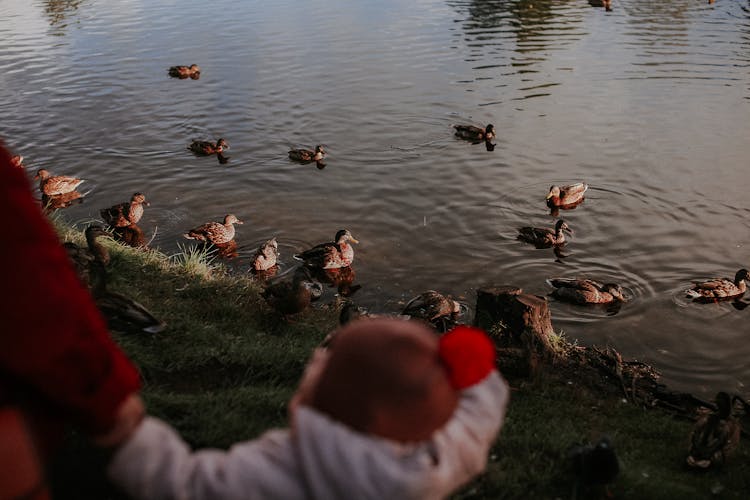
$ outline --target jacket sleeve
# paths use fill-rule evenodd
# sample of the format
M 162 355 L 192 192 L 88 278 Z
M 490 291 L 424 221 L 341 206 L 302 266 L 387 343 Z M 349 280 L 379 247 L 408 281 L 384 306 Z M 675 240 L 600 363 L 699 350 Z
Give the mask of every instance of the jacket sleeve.
M 7 291 L 0 303 L 0 315 L 4 323 L 0 339 L 0 371 L 3 375 L 1 385 L 16 384 L 32 388 L 62 411 L 61 418 L 68 419 L 91 432 L 104 431 L 112 425 L 116 409 L 126 396 L 140 388 L 140 378 L 136 369 L 110 337 L 107 327 L 90 294 L 80 282 L 56 233 L 33 197 L 30 184 L 23 170 L 11 165 L 8 152 L 0 144 L 0 229 L 3 234 L 0 255 Z
M 453 417 L 442 430 L 438 431 L 433 438 L 437 457 L 437 465 L 426 490 L 434 489 L 442 493 L 452 491 L 465 484 L 479 474 L 485 469 L 489 450 L 497 436 L 504 420 L 509 399 L 509 387 L 498 371 L 493 370 L 483 381 L 462 391 L 458 406 Z

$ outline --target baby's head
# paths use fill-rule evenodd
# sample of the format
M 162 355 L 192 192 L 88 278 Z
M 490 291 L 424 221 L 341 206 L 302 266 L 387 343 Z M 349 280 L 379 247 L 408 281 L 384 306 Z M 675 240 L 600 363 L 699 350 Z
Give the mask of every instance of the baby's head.
M 306 404 L 358 431 L 402 442 L 412 442 L 425 440 L 450 419 L 457 405 L 459 391 L 451 384 L 446 367 L 439 354 L 439 340 L 436 334 L 420 322 L 397 319 L 359 319 L 344 326 L 333 336 L 326 359 L 318 378 L 304 399 Z

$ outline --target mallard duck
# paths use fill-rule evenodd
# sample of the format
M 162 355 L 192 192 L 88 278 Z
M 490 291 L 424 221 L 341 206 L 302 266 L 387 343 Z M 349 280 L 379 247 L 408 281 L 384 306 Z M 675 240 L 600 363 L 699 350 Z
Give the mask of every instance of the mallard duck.
M 265 271 L 271 268 L 277 264 L 277 258 L 279 257 L 278 244 L 275 237 L 268 240 L 261 245 L 256 252 L 253 258 L 253 269 L 256 271 Z
M 739 421 L 732 414 L 732 400 L 728 393 L 722 391 L 716 394 L 716 411 L 702 416 L 696 422 L 690 436 L 690 446 L 686 460 L 687 464 L 691 467 L 704 469 L 723 464 L 739 443 L 741 428 Z
M 479 142 L 484 141 L 488 142 L 495 138 L 494 126 L 492 124 L 488 124 L 484 129 L 471 125 L 452 125 L 455 130 L 455 135 L 463 139 Z
M 92 225 L 87 228 L 85 232 L 88 247 L 80 247 L 72 242 L 65 242 L 64 246 L 75 267 L 80 280 L 90 290 L 97 306 L 107 321 L 109 328 L 115 331 L 126 333 L 142 331 L 149 333 L 156 333 L 164 329 L 166 324 L 157 318 L 141 304 L 123 294 L 107 290 L 107 267 L 110 261 L 109 251 L 96 239 L 100 237 L 112 237 L 100 225 Z
M 215 245 L 223 245 L 228 243 L 235 238 L 235 231 L 234 224 L 244 224 L 234 214 L 226 214 L 223 224 L 218 222 L 209 222 L 190 230 L 183 236 L 188 239 L 195 239 L 201 241 L 213 243 Z
M 428 290 L 411 299 L 403 308 L 401 315 L 416 319 L 424 320 L 429 323 L 439 331 L 444 332 L 448 330 L 454 325 L 460 314 L 461 308 L 460 303 L 434 290 Z
M 589 279 L 553 278 L 548 281 L 555 289 L 552 293 L 553 296 L 561 300 L 581 304 L 607 304 L 615 302 L 626 302 L 621 286 L 617 284 L 611 283 L 602 284 Z
M 12 166 L 20 168 L 24 168 L 25 167 L 23 164 L 24 157 L 20 155 L 16 155 L 11 157 L 10 161 Z
M 123 294 L 107 290 L 103 290 L 95 294 L 95 303 L 106 319 L 111 330 L 122 333 L 157 333 L 163 331 L 166 327 L 166 323 L 156 317 L 142 304 Z
M 181 65 L 169 67 L 168 73 L 170 76 L 180 78 L 182 79 L 190 77 L 190 78 L 197 79 L 200 75 L 200 68 L 197 64 L 193 64 L 189 66 Z
M 358 242 L 347 229 L 342 229 L 337 232 L 333 242 L 322 243 L 315 246 L 298 254 L 294 255 L 296 259 L 301 260 L 308 266 L 326 269 L 332 269 L 350 266 L 354 258 L 354 252 L 352 247 L 349 242 L 357 244 Z
M 81 282 L 92 292 L 103 289 L 106 282 L 106 267 L 110 262 L 110 256 L 107 249 L 96 239 L 100 237 L 112 237 L 102 226 L 96 225 L 89 225 L 85 231 L 85 236 L 87 244 L 84 248 L 72 242 L 65 242 L 63 245 L 76 270 L 76 272 Z
M 568 449 L 566 454 L 570 468 L 575 478 L 573 494 L 574 499 L 579 497 L 579 490 L 584 498 L 600 498 L 609 497 L 608 490 L 608 485 L 614 481 L 618 475 L 620 469 L 619 460 L 608 436 L 602 436 L 596 444 L 588 443 L 581 445 L 575 445 Z
M 697 301 L 703 301 L 707 302 L 732 299 L 741 297 L 745 292 L 747 288 L 746 282 L 750 277 L 747 269 L 740 269 L 736 274 L 733 281 L 726 278 L 716 278 L 701 282 L 694 282 L 694 286 L 686 291 L 687 296 Z
M 573 234 L 567 223 L 561 219 L 557 221 L 554 229 L 531 227 L 528 226 L 519 228 L 518 239 L 533 244 L 539 248 L 546 248 L 564 244 L 566 240 L 563 231 Z
M 546 197 L 547 204 L 551 207 L 564 207 L 577 205 L 583 201 L 585 193 L 589 186 L 583 182 L 562 186 L 551 185 L 549 192 Z
M 84 182 L 84 179 L 68 176 L 61 175 L 53 176 L 45 169 L 39 169 L 35 175 L 34 180 L 39 180 L 39 189 L 43 195 L 52 196 L 69 193 L 76 190 L 79 185 Z
M 225 139 L 219 138 L 215 144 L 209 141 L 195 140 L 187 147 L 195 154 L 205 156 L 223 153 L 224 150 L 229 149 L 229 145 Z
M 312 161 L 319 162 L 325 158 L 326 153 L 322 146 L 323 145 L 316 145 L 314 151 L 307 149 L 293 149 L 289 150 L 288 154 L 290 159 L 301 162 L 305 163 L 314 162 Z
M 121 203 L 100 211 L 102 217 L 111 227 L 123 227 L 138 223 L 143 215 L 144 207 L 150 205 L 142 193 L 136 191 L 132 196 L 129 202 Z
M 323 292 L 323 288 L 322 284 L 315 280 L 306 272 L 296 272 L 291 280 L 281 281 L 269 285 L 263 290 L 262 295 L 268 304 L 276 311 L 284 317 L 299 313 L 309 307 L 311 303 L 321 297 Z

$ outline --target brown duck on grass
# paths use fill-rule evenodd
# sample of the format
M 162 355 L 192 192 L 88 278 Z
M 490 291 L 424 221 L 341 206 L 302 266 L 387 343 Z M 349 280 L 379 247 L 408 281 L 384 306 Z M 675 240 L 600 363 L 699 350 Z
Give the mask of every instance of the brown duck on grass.
M 87 228 L 85 232 L 88 247 L 81 247 L 71 242 L 63 243 L 74 265 L 80 280 L 91 292 L 97 306 L 107 320 L 109 328 L 116 332 L 127 333 L 143 332 L 150 333 L 158 333 L 166 327 L 165 323 L 154 316 L 145 306 L 123 294 L 107 290 L 107 267 L 110 262 L 109 252 L 96 238 L 112 236 L 100 226 L 92 225 Z
M 183 79 L 187 78 L 198 79 L 200 76 L 200 68 L 197 64 L 193 64 L 189 66 L 182 65 L 174 66 L 169 68 L 168 72 L 169 76 L 178 78 Z
M 571 208 L 579 204 L 583 201 L 585 193 L 589 186 L 583 182 L 562 186 L 552 185 L 546 197 L 546 201 L 549 207 Z
M 39 189 L 42 194 L 48 196 L 55 196 L 73 192 L 85 180 L 76 177 L 61 175 L 51 175 L 49 171 L 45 169 L 39 169 L 35 175 L 34 180 L 39 180 Z
M 121 203 L 100 211 L 103 220 L 113 227 L 123 227 L 139 223 L 144 211 L 144 206 L 149 206 L 149 203 L 141 192 L 135 192 L 132 196 L 129 202 Z
M 698 302 L 710 302 L 735 299 L 742 297 L 746 291 L 747 287 L 746 283 L 750 278 L 750 274 L 747 269 L 739 269 L 735 275 L 734 281 L 727 278 L 715 278 L 701 282 L 694 282 L 694 286 L 686 291 L 686 295 Z
M 188 239 L 194 239 L 216 245 L 223 245 L 227 244 L 235 238 L 235 224 L 244 224 L 234 214 L 227 214 L 224 219 L 224 223 L 216 222 L 209 222 L 194 228 L 185 233 L 184 237 Z
M 325 269 L 332 269 L 346 267 L 352 264 L 354 257 L 354 251 L 352 247 L 349 243 L 359 243 L 347 229 L 341 229 L 336 233 L 334 241 L 319 244 L 294 256 L 294 258 L 302 261 L 307 266 Z
M 547 248 L 564 244 L 566 241 L 563 231 L 573 234 L 567 223 L 561 219 L 557 221 L 554 229 L 541 228 L 528 226 L 519 228 L 519 233 L 517 239 L 533 244 L 538 248 Z
M 578 304 L 610 304 L 614 302 L 625 302 L 626 300 L 620 285 L 612 283 L 601 284 L 593 280 L 587 279 L 555 278 L 548 280 L 555 289 L 551 295 L 561 300 Z
M 716 410 L 698 418 L 691 433 L 689 450 L 686 460 L 688 466 L 698 469 L 706 469 L 716 466 L 723 465 L 736 448 L 740 440 L 741 426 L 736 417 L 732 414 L 733 400 L 728 393 L 722 391 L 716 394 Z

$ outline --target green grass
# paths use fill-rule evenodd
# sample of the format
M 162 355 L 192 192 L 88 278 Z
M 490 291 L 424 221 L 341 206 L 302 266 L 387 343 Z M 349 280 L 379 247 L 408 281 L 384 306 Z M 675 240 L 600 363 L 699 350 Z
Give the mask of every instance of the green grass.
M 141 370 L 144 382 L 143 393 L 149 412 L 173 424 L 193 446 L 226 448 L 238 440 L 253 439 L 269 428 L 286 425 L 286 403 L 293 392 L 311 352 L 337 324 L 338 310 L 336 304 L 317 304 L 288 323 L 268 308 L 260 296 L 261 286 L 249 276 L 232 276 L 206 252 L 184 248 L 177 257 L 136 250 L 105 240 L 112 256 L 109 287 L 141 302 L 167 323 L 167 330 L 155 335 L 114 334 L 115 339 Z M 611 488 L 615 498 L 671 499 L 676 498 L 745 498 L 750 487 L 750 452 L 744 440 L 734 458 L 723 469 L 700 474 L 686 470 L 683 464 L 692 422 L 675 418 L 658 409 L 645 409 L 614 396 L 606 396 L 546 369 L 532 381 L 515 381 L 504 429 L 493 447 L 485 474 L 455 494 L 455 498 L 561 499 L 571 498 L 572 481 L 564 454 L 571 444 L 597 440 L 602 433 L 610 436 L 621 460 L 621 473 Z M 96 456 L 74 433 L 56 473 L 59 498 L 103 498 L 113 495 L 96 466 Z M 84 243 L 82 234 L 56 222 L 63 239 Z M 563 353 L 571 344 L 572 331 L 555 337 L 552 344 Z

